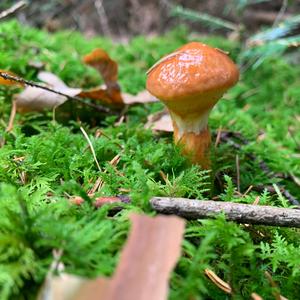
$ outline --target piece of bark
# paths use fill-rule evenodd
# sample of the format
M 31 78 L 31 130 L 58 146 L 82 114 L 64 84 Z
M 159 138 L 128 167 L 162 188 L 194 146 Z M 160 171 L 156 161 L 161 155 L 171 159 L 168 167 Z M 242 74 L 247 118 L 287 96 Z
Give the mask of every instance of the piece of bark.
M 160 213 L 177 215 L 189 219 L 193 219 L 212 218 L 223 212 L 227 219 L 241 223 L 288 227 L 296 227 L 300 228 L 300 209 L 283 208 L 268 206 L 245 204 L 229 202 L 193 200 L 182 198 L 155 197 L 150 200 L 152 208 Z

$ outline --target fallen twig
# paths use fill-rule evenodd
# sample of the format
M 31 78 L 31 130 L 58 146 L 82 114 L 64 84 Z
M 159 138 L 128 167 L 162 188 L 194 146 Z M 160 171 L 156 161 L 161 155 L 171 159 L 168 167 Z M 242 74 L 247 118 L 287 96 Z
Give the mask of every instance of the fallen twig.
M 83 104 L 91 107 L 95 109 L 100 112 L 104 112 L 107 113 L 111 111 L 109 108 L 91 103 L 87 102 L 80 98 L 75 96 L 70 96 L 66 94 L 59 91 L 53 89 L 47 86 L 31 81 L 18 77 L 11 75 L 5 72 L 0 71 L 0 77 L 1 77 L 7 80 L 12 80 L 21 84 L 33 87 L 42 89 L 65 97 L 69 100 L 74 100 Z
M 26 7 L 28 3 L 25 1 L 19 1 L 8 9 L 1 12 L 0 15 L 0 20 L 5 18 L 9 16 Z
M 198 200 L 193 200 L 182 198 L 155 197 L 150 200 L 150 203 L 153 209 L 160 213 L 167 214 L 174 214 L 189 219 L 193 219 L 210 218 L 214 217 L 220 213 L 224 213 L 228 220 L 249 224 L 257 224 L 273 226 L 292 227 L 300 228 L 300 209 L 282 208 L 267 206 L 235 203 L 231 202 L 210 201 Z

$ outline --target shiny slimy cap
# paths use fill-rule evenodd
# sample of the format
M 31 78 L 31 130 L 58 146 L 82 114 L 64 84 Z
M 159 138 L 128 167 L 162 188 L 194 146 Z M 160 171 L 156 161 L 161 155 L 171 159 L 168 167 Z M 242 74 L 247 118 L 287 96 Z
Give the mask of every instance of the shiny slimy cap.
M 180 100 L 189 102 L 193 99 L 202 101 L 206 101 L 205 107 L 209 107 L 211 102 L 211 107 L 223 94 L 223 93 L 237 82 L 239 77 L 239 72 L 236 66 L 226 53 L 219 49 L 211 47 L 202 43 L 196 42 L 192 42 L 183 46 L 172 53 L 166 56 L 156 63 L 148 72 L 148 76 L 146 86 L 149 92 L 166 103 L 173 107 L 176 101 L 182 102 Z

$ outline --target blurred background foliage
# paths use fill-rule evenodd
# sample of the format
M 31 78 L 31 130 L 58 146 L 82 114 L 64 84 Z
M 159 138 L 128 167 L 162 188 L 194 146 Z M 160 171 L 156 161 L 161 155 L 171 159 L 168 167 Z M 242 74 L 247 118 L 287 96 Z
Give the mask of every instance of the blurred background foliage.
M 66 0 L 62 1 L 54 0 L 46 1 L 28 0 L 26 8 L 17 12 L 17 17 L 22 23 L 45 29 L 51 32 L 64 29 L 81 31 L 85 36 L 90 37 L 97 35 L 103 35 L 119 42 L 126 42 L 134 36 L 139 35 L 151 36 L 164 33 L 175 27 L 184 25 L 196 35 L 219 34 L 233 41 L 243 42 L 244 47 L 238 58 L 239 63 L 246 68 L 251 67 L 256 68 L 269 56 L 281 56 L 287 51 L 291 52 L 300 45 L 300 1 L 296 0 L 206 0 L 199 1 L 191 0 L 95 0 L 80 1 L 76 0 Z M 2 0 L 0 4 L 0 10 L 5 10 L 18 1 Z M 299 62 L 299 55 L 291 55 L 293 62 Z

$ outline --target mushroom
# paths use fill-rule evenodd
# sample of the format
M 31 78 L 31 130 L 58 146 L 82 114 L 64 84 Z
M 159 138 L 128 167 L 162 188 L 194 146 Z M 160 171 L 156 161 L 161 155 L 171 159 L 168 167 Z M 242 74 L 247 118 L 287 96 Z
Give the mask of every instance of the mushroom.
M 206 169 L 210 167 L 209 149 L 211 141 L 211 136 L 208 127 L 208 117 L 213 107 L 226 91 L 238 82 L 239 74 L 237 67 L 224 51 L 198 42 L 192 42 L 183 46 L 174 52 L 164 57 L 159 61 L 147 72 L 148 76 L 146 86 L 148 91 L 163 102 L 167 107 L 170 113 L 172 119 L 174 130 L 174 142 L 182 145 L 184 154 L 188 154 L 191 158 L 192 162 L 200 165 Z

